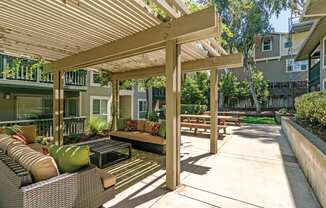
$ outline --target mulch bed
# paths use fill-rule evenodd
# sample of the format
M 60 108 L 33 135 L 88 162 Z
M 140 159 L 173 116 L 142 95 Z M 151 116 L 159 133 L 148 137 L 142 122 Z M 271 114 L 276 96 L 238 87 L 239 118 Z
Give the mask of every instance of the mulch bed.
M 319 125 L 314 125 L 306 121 L 302 121 L 302 120 L 295 119 L 296 122 L 302 127 L 308 131 L 309 131 L 318 137 L 323 141 L 326 142 L 326 129 L 325 127 L 317 126 Z

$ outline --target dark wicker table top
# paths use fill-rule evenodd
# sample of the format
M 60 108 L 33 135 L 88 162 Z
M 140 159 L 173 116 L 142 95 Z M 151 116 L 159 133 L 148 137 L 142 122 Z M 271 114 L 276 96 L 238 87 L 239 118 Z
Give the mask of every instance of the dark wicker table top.
M 103 154 L 114 151 L 118 149 L 124 148 L 128 148 L 131 147 L 131 144 L 129 143 L 117 141 L 111 140 L 108 139 L 108 140 L 101 141 L 89 144 L 90 149 L 92 152 L 96 152 L 102 154 Z

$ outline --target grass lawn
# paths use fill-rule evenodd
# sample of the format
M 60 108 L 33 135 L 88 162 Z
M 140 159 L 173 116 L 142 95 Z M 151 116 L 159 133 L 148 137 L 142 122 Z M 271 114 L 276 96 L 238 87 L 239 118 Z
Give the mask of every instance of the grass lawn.
M 241 123 L 258 124 L 267 124 L 276 125 L 276 121 L 275 123 L 274 117 L 258 116 L 245 116 L 241 119 Z

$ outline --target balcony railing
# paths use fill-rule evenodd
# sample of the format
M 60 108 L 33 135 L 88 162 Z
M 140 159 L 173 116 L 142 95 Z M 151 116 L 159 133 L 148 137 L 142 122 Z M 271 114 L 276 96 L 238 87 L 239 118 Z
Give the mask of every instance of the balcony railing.
M 0 80 L 9 80 L 26 81 L 38 83 L 48 83 L 52 84 L 53 82 L 53 74 L 51 73 L 44 73 L 43 69 L 42 68 L 33 70 L 31 72 L 30 67 L 30 63 L 22 61 L 22 63 L 20 67 L 17 71 L 11 72 L 13 71 L 8 70 L 9 63 L 12 59 L 11 57 L 3 55 L 0 55 Z M 66 72 L 64 81 L 66 86 L 86 86 L 86 83 L 87 71 L 83 70 L 78 70 L 76 71 Z
M 0 122 L 0 126 L 2 127 L 7 126 L 12 126 L 19 125 L 17 126 L 32 125 L 36 125 L 37 127 L 37 135 L 42 136 L 50 137 L 53 136 L 53 119 L 51 118 L 49 119 L 44 119 L 26 120 L 6 121 L 4 121 Z M 85 123 L 86 117 L 67 117 L 65 118 L 64 119 L 64 136 L 69 136 L 79 134 L 81 134 L 85 132 Z

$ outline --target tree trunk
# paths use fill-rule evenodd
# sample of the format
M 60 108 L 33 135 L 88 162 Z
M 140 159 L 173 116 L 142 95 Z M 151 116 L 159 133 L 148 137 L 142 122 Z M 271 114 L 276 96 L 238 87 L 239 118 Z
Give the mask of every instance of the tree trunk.
M 261 112 L 261 106 L 259 102 L 258 98 L 253 85 L 252 78 L 252 68 L 249 61 L 248 54 L 244 54 L 244 68 L 247 75 L 247 79 L 249 87 L 250 92 L 252 96 L 254 103 L 256 107 L 256 112 L 259 113 Z

